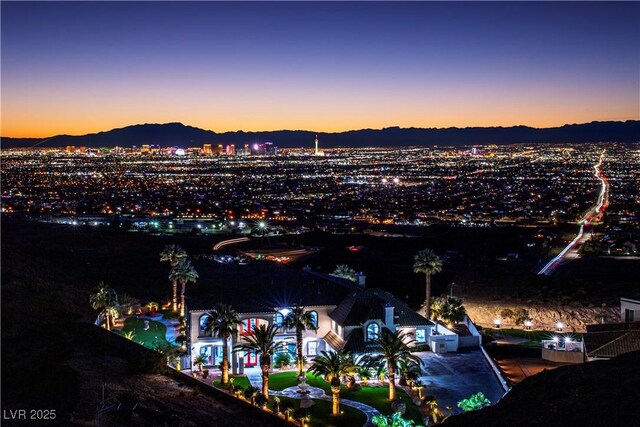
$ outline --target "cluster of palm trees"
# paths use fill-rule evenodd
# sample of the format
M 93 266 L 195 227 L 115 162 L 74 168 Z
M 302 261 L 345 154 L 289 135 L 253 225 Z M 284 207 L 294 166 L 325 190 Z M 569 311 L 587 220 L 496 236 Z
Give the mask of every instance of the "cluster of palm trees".
M 172 283 L 172 309 L 177 312 L 179 307 L 181 317 L 185 317 L 185 293 L 187 283 L 194 282 L 199 278 L 198 273 L 187 258 L 187 254 L 179 245 L 167 245 L 160 254 L 160 262 L 170 262 L 171 268 L 169 279 Z M 178 306 L 177 293 L 178 283 L 181 284 L 180 303 Z
M 394 401 L 396 397 L 396 390 L 395 375 L 400 371 L 405 371 L 415 366 L 421 366 L 423 362 L 420 358 L 414 355 L 410 346 L 415 342 L 409 335 L 400 331 L 393 332 L 384 328 L 371 350 L 372 354 L 363 355 L 357 362 L 353 354 L 344 351 L 334 352 L 323 351 L 314 360 L 309 368 L 309 372 L 322 377 L 330 383 L 332 395 L 332 415 L 340 415 L 340 392 L 342 383 L 341 378 L 348 376 L 353 376 L 362 367 L 368 370 L 384 366 L 388 374 L 389 400 Z M 274 342 L 279 329 L 278 325 L 274 324 L 266 325 L 262 324 L 255 327 L 247 334 L 243 336 L 241 342 L 235 346 L 234 351 L 254 351 L 259 357 L 259 363 L 262 375 L 262 394 L 268 398 L 269 388 L 269 373 L 274 355 L 283 349 L 280 343 Z M 305 374 L 300 369 L 298 374 Z M 299 353 L 299 367 L 301 366 Z

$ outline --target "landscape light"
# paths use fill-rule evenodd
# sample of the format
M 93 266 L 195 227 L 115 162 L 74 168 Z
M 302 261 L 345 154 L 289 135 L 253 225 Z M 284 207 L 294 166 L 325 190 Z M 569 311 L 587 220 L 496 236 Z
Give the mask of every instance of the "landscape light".
M 531 330 L 532 326 L 532 321 L 530 320 L 526 320 L 524 323 L 524 325 L 526 329 L 527 330 Z
M 556 324 L 556 329 L 558 332 L 562 332 L 564 326 L 562 322 L 560 321 L 559 320 Z
M 496 328 L 500 328 L 501 324 L 501 320 L 502 319 L 498 318 L 494 320 L 494 324 Z

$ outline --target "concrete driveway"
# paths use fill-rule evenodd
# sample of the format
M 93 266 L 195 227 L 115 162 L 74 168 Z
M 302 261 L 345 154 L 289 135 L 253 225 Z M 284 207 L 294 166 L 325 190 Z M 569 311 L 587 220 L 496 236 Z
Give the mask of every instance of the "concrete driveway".
M 481 391 L 494 405 L 504 394 L 504 390 L 482 353 L 480 349 L 462 349 L 455 353 L 436 354 L 429 352 L 421 352 L 416 354 L 424 361 L 423 372 L 424 376 L 420 378 L 425 387 L 425 392 L 436 397 L 441 408 L 452 406 L 454 414 L 462 411 L 456 406 L 459 401 Z

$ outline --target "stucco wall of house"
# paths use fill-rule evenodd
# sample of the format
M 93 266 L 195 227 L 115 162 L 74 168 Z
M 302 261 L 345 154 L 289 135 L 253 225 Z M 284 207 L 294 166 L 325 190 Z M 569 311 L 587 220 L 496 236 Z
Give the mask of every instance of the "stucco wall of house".
M 636 302 L 632 300 L 625 299 L 621 299 L 620 303 L 621 309 L 621 321 L 627 321 L 626 310 L 633 311 L 633 321 L 640 321 L 640 302 Z

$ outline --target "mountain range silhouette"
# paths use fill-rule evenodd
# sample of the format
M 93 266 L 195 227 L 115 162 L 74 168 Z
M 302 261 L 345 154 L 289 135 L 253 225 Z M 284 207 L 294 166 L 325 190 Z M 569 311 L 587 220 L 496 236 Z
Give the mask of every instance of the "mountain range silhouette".
M 365 129 L 331 133 L 302 130 L 252 131 L 237 131 L 218 133 L 178 123 L 154 124 L 139 124 L 97 133 L 78 136 L 60 135 L 47 138 L 16 138 L 2 137 L 0 144 L 1 148 L 34 147 L 62 147 L 70 145 L 96 148 L 103 147 L 152 145 L 185 147 L 198 146 L 207 143 L 216 144 L 233 144 L 237 147 L 255 142 L 271 142 L 280 148 L 312 147 L 317 134 L 322 148 L 339 147 L 362 147 L 431 146 L 436 145 L 453 146 L 485 144 L 538 143 L 640 142 L 640 120 L 593 122 L 582 124 L 572 124 L 549 128 L 536 128 L 525 126 L 502 127 L 432 128 L 408 128 L 392 127 L 381 129 Z

